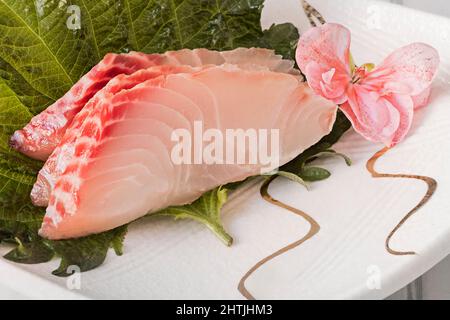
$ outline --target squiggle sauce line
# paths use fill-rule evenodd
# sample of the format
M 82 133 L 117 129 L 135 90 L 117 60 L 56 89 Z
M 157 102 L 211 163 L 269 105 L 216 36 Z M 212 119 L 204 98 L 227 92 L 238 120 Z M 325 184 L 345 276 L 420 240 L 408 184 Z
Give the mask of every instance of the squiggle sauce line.
M 427 184 L 428 188 L 426 193 L 419 203 L 410 211 L 404 217 L 395 227 L 389 234 L 386 239 L 385 244 L 386 249 L 390 254 L 395 255 L 401 256 L 408 255 L 415 255 L 416 253 L 412 251 L 407 251 L 405 252 L 394 250 L 390 247 L 390 241 L 394 235 L 403 225 L 403 224 L 428 202 L 435 192 L 437 188 L 437 181 L 431 177 L 415 175 L 401 174 L 390 174 L 380 173 L 375 170 L 375 165 L 378 159 L 379 159 L 385 154 L 389 151 L 389 148 L 384 148 L 376 153 L 371 159 L 369 159 L 366 166 L 368 171 L 370 172 L 373 178 L 390 178 L 413 179 L 423 181 Z
M 260 190 L 261 196 L 267 201 L 277 206 L 287 210 L 303 218 L 310 223 L 310 228 L 307 234 L 297 241 L 296 241 L 268 256 L 261 260 L 252 267 L 243 277 L 239 282 L 238 289 L 242 295 L 246 298 L 250 300 L 254 300 L 255 299 L 251 293 L 247 290 L 245 286 L 245 282 L 255 271 L 268 262 L 285 253 L 299 246 L 305 242 L 310 239 L 319 232 L 320 228 L 319 224 L 310 216 L 306 213 L 298 209 L 292 207 L 280 201 L 275 199 L 268 193 L 268 189 L 270 185 L 277 177 L 273 176 L 264 182 Z

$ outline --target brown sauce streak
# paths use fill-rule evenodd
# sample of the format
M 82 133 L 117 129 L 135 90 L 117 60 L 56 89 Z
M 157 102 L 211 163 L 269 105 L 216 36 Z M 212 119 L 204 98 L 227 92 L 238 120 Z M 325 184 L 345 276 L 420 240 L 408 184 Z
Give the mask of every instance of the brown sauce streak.
M 435 192 L 437 188 L 437 181 L 431 177 L 415 175 L 401 174 L 390 174 L 380 173 L 375 170 L 375 165 L 378 159 L 379 159 L 385 154 L 389 151 L 389 148 L 384 148 L 378 152 L 370 159 L 368 161 L 366 166 L 368 170 L 374 178 L 390 178 L 413 179 L 423 181 L 427 184 L 428 188 L 426 193 L 419 203 L 410 211 L 401 220 L 389 234 L 386 239 L 385 244 L 386 249 L 390 254 L 399 256 L 410 255 L 415 255 L 416 253 L 412 251 L 401 251 L 393 250 L 390 246 L 390 242 L 392 238 L 399 229 L 404 225 L 406 221 L 410 218 L 421 208 L 428 202 Z
M 298 209 L 292 207 L 280 201 L 275 199 L 268 193 L 268 189 L 270 185 L 277 177 L 273 176 L 264 182 L 260 190 L 261 196 L 267 201 L 272 204 L 287 210 L 303 218 L 310 223 L 310 229 L 308 233 L 300 239 L 296 241 L 268 256 L 261 260 L 252 267 L 243 277 L 240 281 L 238 287 L 239 292 L 246 298 L 250 300 L 254 300 L 255 299 L 251 293 L 247 290 L 245 286 L 245 282 L 255 271 L 268 262 L 285 253 L 299 246 L 305 242 L 310 239 L 319 232 L 320 228 L 319 224 L 310 216 L 306 213 Z

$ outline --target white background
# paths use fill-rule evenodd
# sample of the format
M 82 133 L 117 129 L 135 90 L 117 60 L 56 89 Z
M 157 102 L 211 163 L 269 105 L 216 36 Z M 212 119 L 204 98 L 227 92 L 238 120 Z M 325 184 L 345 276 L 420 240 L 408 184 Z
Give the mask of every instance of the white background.
M 450 4 L 448 0 L 382 0 L 385 1 L 395 3 L 402 4 L 406 6 L 425 11 L 450 17 Z

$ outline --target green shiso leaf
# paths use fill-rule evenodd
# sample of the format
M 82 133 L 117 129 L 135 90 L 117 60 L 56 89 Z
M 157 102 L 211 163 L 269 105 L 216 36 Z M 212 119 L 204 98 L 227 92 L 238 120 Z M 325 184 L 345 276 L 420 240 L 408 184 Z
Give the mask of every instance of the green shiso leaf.
M 50 248 L 40 239 L 36 239 L 32 241 L 24 243 L 18 238 L 16 237 L 17 247 L 5 255 L 4 258 L 11 261 L 26 264 L 34 264 L 47 262 L 51 260 L 54 256 L 54 251 Z
M 122 249 L 122 243 L 128 227 L 125 225 L 110 231 L 82 238 L 56 241 L 44 240 L 49 247 L 55 252 L 55 254 L 61 257 L 61 262 L 59 267 L 51 273 L 55 275 L 64 277 L 72 274 L 69 267 L 74 267 L 81 272 L 93 269 L 101 265 L 105 259 L 109 248 L 113 247 L 115 251 L 121 253 Z
M 222 224 L 220 215 L 221 209 L 227 199 L 228 189 L 223 187 L 219 187 L 204 194 L 198 199 L 191 204 L 183 206 L 170 207 L 156 213 L 151 214 L 151 216 L 171 216 L 177 219 L 192 219 L 206 225 L 211 231 L 215 233 L 217 237 L 223 241 L 226 246 L 231 246 L 233 239 L 225 230 Z
M 327 170 L 323 168 L 311 166 L 307 166 L 303 167 L 300 173 L 300 175 L 304 180 L 305 181 L 311 182 L 320 181 L 327 179 L 331 176 L 331 173 Z
M 290 23 L 285 23 L 283 24 L 273 25 L 268 29 L 264 31 L 264 35 L 262 39 L 261 47 L 269 48 L 274 49 L 276 53 L 282 55 L 286 59 L 290 59 L 295 62 L 295 54 L 299 37 L 298 29 Z
M 343 159 L 347 165 L 347 166 L 351 166 L 352 165 L 352 161 L 347 155 L 340 153 L 339 153 L 332 149 L 328 149 L 328 150 L 321 152 L 314 156 L 313 158 L 332 157 L 339 157 Z
M 314 160 L 319 155 L 324 152 L 329 151 L 332 146 L 339 140 L 346 131 L 350 129 L 351 125 L 350 121 L 349 121 L 341 111 L 338 111 L 336 120 L 333 127 L 332 131 L 328 135 L 324 137 L 316 144 L 312 146 L 306 150 L 292 161 L 280 168 L 280 170 L 296 173 L 299 173 L 301 169 L 308 163 Z
M 315 160 L 324 156 L 336 156 L 344 158 L 347 165 L 351 165 L 351 159 L 343 154 L 335 152 L 334 150 L 330 149 L 342 136 L 345 132 L 349 130 L 351 126 L 350 122 L 341 111 L 338 111 L 336 120 L 332 130 L 328 135 L 324 137 L 316 144 L 307 149 L 293 160 L 280 168 L 280 171 L 298 175 L 300 179 L 307 182 L 311 182 L 324 180 L 330 177 L 331 174 L 328 170 L 321 168 L 308 165 Z
M 53 273 L 59 276 L 69 276 L 68 267 L 73 265 L 84 271 L 92 269 L 103 263 L 109 248 L 113 248 L 117 254 L 122 255 L 126 226 L 103 233 L 82 238 L 59 241 L 49 241 L 37 235 L 45 210 L 32 206 L 29 197 L 30 191 L 42 163 L 28 158 L 10 149 L 8 143 L 11 133 L 27 124 L 31 118 L 61 97 L 76 81 L 109 52 L 127 52 L 132 50 L 150 53 L 198 47 L 220 50 L 233 49 L 239 47 L 265 47 L 274 49 L 280 54 L 292 59 L 298 37 L 297 29 L 289 24 L 275 25 L 265 32 L 261 29 L 260 20 L 264 0 L 147 0 L 87 1 L 77 0 L 67 1 L 1 0 L 0 5 L 0 217 L 0 242 L 16 244 L 16 248 L 5 256 L 8 260 L 24 263 L 41 263 L 57 256 L 61 258 L 61 265 Z M 220 222 L 220 209 L 226 199 L 227 187 L 208 192 L 191 205 L 180 208 L 168 208 L 165 213 L 181 218 L 192 218 L 207 225 L 229 245 L 232 239 L 224 230 Z M 69 10 L 69 5 L 78 7 L 82 16 L 78 27 L 72 23 L 74 10 Z
M 276 176 L 283 177 L 287 179 L 297 183 L 301 185 L 307 189 L 308 191 L 309 189 L 309 185 L 307 182 L 300 174 L 286 171 L 280 171 L 279 170 L 263 175 L 264 176 L 271 177 Z

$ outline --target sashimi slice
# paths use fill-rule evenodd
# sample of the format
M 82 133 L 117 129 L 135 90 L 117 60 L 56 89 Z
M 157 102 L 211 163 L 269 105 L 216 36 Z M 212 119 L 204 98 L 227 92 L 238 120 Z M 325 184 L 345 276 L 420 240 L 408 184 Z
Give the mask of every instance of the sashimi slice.
M 276 72 L 293 74 L 294 75 L 300 75 L 300 72 L 294 68 L 294 63 L 290 60 L 283 59 L 279 56 L 275 55 L 273 51 L 265 49 L 255 48 L 248 49 L 246 48 L 238 48 L 234 50 L 221 52 L 224 59 L 224 64 L 233 64 L 237 65 L 242 68 L 248 68 L 248 66 L 253 66 L 258 65 L 267 67 L 270 70 Z
M 48 205 L 50 190 L 54 187 L 54 183 L 57 177 L 63 173 L 73 153 L 75 140 L 81 133 L 83 123 L 96 106 L 109 97 L 122 90 L 129 89 L 147 80 L 154 79 L 164 74 L 184 72 L 185 73 L 197 70 L 187 66 L 174 66 L 166 65 L 140 70 L 130 75 L 120 75 L 111 80 L 104 88 L 97 93 L 75 117 L 72 124 L 65 134 L 60 143 L 55 149 L 47 160 L 42 169 L 40 170 L 36 181 L 31 192 L 31 199 L 34 205 L 43 207 Z M 196 114 L 201 114 L 198 109 L 191 112 L 196 112 Z
M 45 160 L 50 154 L 62 138 L 65 130 L 71 123 L 76 114 L 81 110 L 88 101 L 114 77 L 121 74 L 131 74 L 138 70 L 163 63 L 164 59 L 161 55 L 155 54 L 146 55 L 136 52 L 132 52 L 127 54 L 108 54 L 94 67 L 75 84 L 66 94 L 45 110 L 31 119 L 30 123 L 26 125 L 23 129 L 15 132 L 10 141 L 11 146 L 21 152 L 33 158 L 41 160 Z
M 209 64 L 220 65 L 227 63 L 231 63 L 244 66 L 259 65 L 264 68 L 279 72 L 296 73 L 293 62 L 282 58 L 271 50 L 256 48 L 240 48 L 235 50 L 221 52 L 202 49 L 171 51 L 161 54 L 146 54 L 135 52 L 127 54 L 107 54 L 104 59 L 85 75 L 62 97 L 44 111 L 35 117 L 22 129 L 15 132 L 10 141 L 11 146 L 21 152 L 35 159 L 46 160 L 62 138 L 65 131 L 71 123 L 75 116 L 93 96 L 107 84 L 114 77 L 121 74 L 130 74 L 142 69 L 157 65 L 183 65 L 198 67 Z
M 246 69 L 254 69 L 254 66 L 261 66 L 275 72 L 288 73 L 299 76 L 300 72 L 294 68 L 294 61 L 283 59 L 280 55 L 276 55 L 273 50 L 258 48 L 238 48 L 230 51 L 213 51 L 206 49 L 196 49 L 192 50 L 188 49 L 184 49 L 176 51 L 169 51 L 165 53 L 168 60 L 166 64 L 177 64 L 188 65 L 194 67 L 200 67 L 206 65 L 215 65 L 232 64 L 237 65 L 241 68 Z
M 265 70 L 246 70 L 229 64 L 216 67 L 211 67 L 190 73 L 171 74 L 147 81 L 99 101 L 81 128 L 81 135 L 76 139 L 73 154 L 63 173 L 57 179 L 51 194 L 40 235 L 52 239 L 72 238 L 105 231 L 132 221 L 148 213 L 173 205 L 181 205 L 192 202 L 207 190 L 251 176 L 260 174 L 262 169 L 275 169 L 274 164 L 181 164 L 164 165 L 176 142 L 169 143 L 171 133 L 163 127 L 174 128 L 180 124 L 173 116 L 143 111 L 145 118 L 137 119 L 136 115 L 144 105 L 163 105 L 181 114 L 194 128 L 195 122 L 203 119 L 204 123 L 210 123 L 205 129 L 217 129 L 223 133 L 228 129 L 278 129 L 280 137 L 279 166 L 285 164 L 331 131 L 335 119 L 337 108 L 334 104 L 316 95 L 297 76 Z M 210 103 L 216 103 L 220 127 L 208 127 L 218 125 L 208 119 L 214 117 Z M 162 141 L 158 149 L 144 143 L 145 137 Z M 202 113 L 183 112 L 183 104 L 195 105 Z M 199 99 L 206 91 L 215 98 L 207 103 Z M 196 85 L 190 86 L 193 90 L 183 90 L 189 81 Z M 234 151 L 247 153 L 248 144 L 244 149 Z

